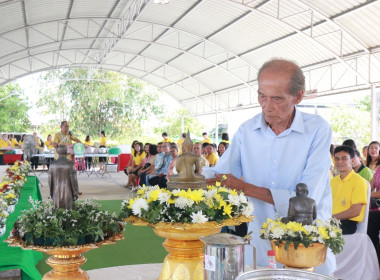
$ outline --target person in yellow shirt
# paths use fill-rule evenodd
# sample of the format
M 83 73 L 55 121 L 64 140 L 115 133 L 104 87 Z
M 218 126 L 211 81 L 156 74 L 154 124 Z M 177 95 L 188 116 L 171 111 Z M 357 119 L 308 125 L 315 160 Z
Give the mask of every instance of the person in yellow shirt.
M 82 143 L 69 129 L 69 125 L 67 121 L 62 121 L 61 124 L 61 131 L 55 134 L 53 140 L 52 145 L 56 148 L 60 145 L 66 145 L 68 149 L 67 150 L 67 158 L 73 161 L 74 161 L 74 154 L 73 147 L 74 145 L 72 143 L 73 141 L 77 143 Z M 82 192 L 78 192 L 79 195 L 82 195 Z
M 208 144 L 206 148 L 206 151 L 207 153 L 205 157 L 208 161 L 209 162 L 209 166 L 211 167 L 215 166 L 218 161 L 218 156 L 214 153 L 214 149 L 212 144 Z
M 203 133 L 202 135 L 204 139 L 203 140 L 201 143 L 203 144 L 206 143 L 212 144 L 213 143 L 211 139 L 207 137 L 209 136 L 208 135 L 207 132 L 203 132 Z
M 167 133 L 165 132 L 163 133 L 162 134 L 163 139 L 162 142 L 166 142 L 173 143 L 173 141 L 169 138 Z
M 127 187 L 133 187 L 137 186 L 136 181 L 139 177 L 138 176 L 138 171 L 142 168 L 143 160 L 146 156 L 146 154 L 144 150 L 143 149 L 143 145 L 140 141 L 134 144 L 133 162 L 132 166 L 127 168 L 128 180 L 126 186 Z
M 11 145 L 13 148 L 19 145 L 17 139 L 13 136 L 15 135 L 11 134 L 9 136 L 9 140 L 11 144 Z
M 46 141 L 44 142 L 44 146 L 48 147 L 46 148 L 49 149 L 54 149 L 53 143 L 52 140 L 52 136 L 53 135 L 49 134 Z
M 23 134 L 20 141 L 18 143 L 19 146 L 22 150 L 22 145 L 24 141 L 24 139 L 26 135 L 27 134 Z
M 72 142 L 81 143 L 81 142 L 69 129 L 69 125 L 67 121 L 62 121 L 61 124 L 61 131 L 55 134 L 52 144 L 56 149 L 59 145 L 66 145 L 68 149 L 67 152 L 68 154 L 67 158 L 73 160 L 74 157 L 73 146 Z
M 182 133 L 182 138 L 177 141 L 178 153 L 178 155 L 181 155 L 182 153 L 182 145 L 186 137 L 186 133 Z
M 1 139 L 0 140 L 0 154 L 5 154 L 3 153 L 7 152 L 12 149 L 12 146 L 9 140 L 8 141 L 8 137 L 7 134 L 3 134 Z
M 52 136 L 53 135 L 49 134 L 46 141 L 45 140 L 44 145 L 47 149 L 52 150 L 54 149 L 54 147 L 52 143 Z M 50 166 L 50 163 L 54 160 L 51 158 L 46 158 L 46 163 L 48 170 Z
M 222 143 L 223 142 L 230 144 L 231 144 L 231 141 L 229 141 L 229 137 L 228 133 L 222 133 L 222 137 L 221 135 L 222 139 Z
M 106 148 L 106 143 L 107 141 L 104 130 L 100 132 L 100 137 L 99 148 Z M 104 157 L 99 157 L 99 170 L 101 171 L 105 171 L 104 166 L 106 162 L 106 158 Z
M 343 235 L 356 233 L 357 224 L 363 221 L 365 206 L 368 202 L 367 197 L 368 182 L 353 170 L 353 162 L 355 155 L 354 149 L 351 147 L 342 145 L 335 148 L 334 155 L 335 165 L 340 174 L 336 176 L 330 181 L 333 203 L 332 211 L 333 217 L 340 220 Z

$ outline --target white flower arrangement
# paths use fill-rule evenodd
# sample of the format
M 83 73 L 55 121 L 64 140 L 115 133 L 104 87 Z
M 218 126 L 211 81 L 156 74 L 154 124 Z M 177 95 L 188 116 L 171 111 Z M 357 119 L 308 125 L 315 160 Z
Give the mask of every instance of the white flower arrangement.
M 124 200 L 122 204 L 122 218 L 133 216 L 140 218 L 153 224 L 161 222 L 180 223 L 190 223 L 199 224 L 214 221 L 221 223 L 225 220 L 231 218 L 236 218 L 240 216 L 250 217 L 253 212 L 253 204 L 247 200 L 243 193 L 223 187 L 208 186 L 206 190 L 201 189 L 193 190 L 183 190 L 178 189 L 171 191 L 165 189 L 161 189 L 157 186 L 143 186 L 138 188 L 137 193 L 137 197 Z
M 271 240 L 275 240 L 277 245 L 285 242 L 285 250 L 292 242 L 294 244 L 294 248 L 297 249 L 298 245 L 302 244 L 306 247 L 310 246 L 313 243 L 320 243 L 331 249 L 334 254 L 339 253 L 343 248 L 344 241 L 342 235 L 342 231 L 340 228 L 340 221 L 336 219 L 332 218 L 328 221 L 324 222 L 317 219 L 315 225 L 305 225 L 292 221 L 286 223 L 282 222 L 281 218 L 274 220 L 268 218 L 267 222 L 263 223 L 262 227 L 260 231 L 262 239 Z

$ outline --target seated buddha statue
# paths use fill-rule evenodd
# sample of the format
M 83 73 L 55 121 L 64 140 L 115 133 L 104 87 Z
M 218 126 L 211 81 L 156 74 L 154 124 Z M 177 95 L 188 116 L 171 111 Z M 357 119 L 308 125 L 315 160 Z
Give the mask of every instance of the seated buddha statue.
M 187 135 L 182 145 L 182 155 L 179 156 L 176 161 L 176 169 L 178 173 L 177 175 L 171 175 L 168 185 L 169 188 L 202 188 L 206 186 L 205 179 L 203 175 L 196 174 L 200 168 L 200 158 L 192 153 L 193 143 L 190 137 L 188 132 Z

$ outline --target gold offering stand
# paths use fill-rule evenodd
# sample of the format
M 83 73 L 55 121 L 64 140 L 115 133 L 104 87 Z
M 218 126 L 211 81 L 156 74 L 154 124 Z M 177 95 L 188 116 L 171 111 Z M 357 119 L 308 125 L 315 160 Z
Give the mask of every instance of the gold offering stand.
M 296 250 L 293 243 L 290 244 L 287 250 L 285 250 L 285 242 L 282 243 L 280 247 L 275 244 L 276 240 L 271 240 L 272 250 L 276 250 L 276 261 L 277 261 L 285 265 L 285 268 L 296 269 L 304 270 L 314 272 L 314 267 L 322 265 L 326 261 L 327 248 L 324 244 L 318 243 L 313 243 L 307 248 L 302 244 L 298 245 Z
M 123 238 L 122 234 L 117 234 L 107 238 L 104 241 L 95 243 L 73 246 L 64 246 L 58 247 L 52 246 L 48 246 L 26 245 L 22 239 L 18 237 L 12 237 L 4 241 L 10 243 L 9 246 L 16 247 L 20 247 L 23 249 L 30 249 L 49 254 L 50 256 L 45 262 L 54 269 L 44 275 L 42 279 L 47 280 L 57 279 L 64 280 L 90 279 L 86 271 L 79 268 L 80 266 L 84 264 L 87 260 L 82 254 L 90 250 L 98 248 L 104 245 L 115 244 L 117 240 L 122 240 Z
M 207 222 L 202 224 L 180 223 L 172 223 L 160 222 L 156 224 L 152 224 L 137 217 L 131 216 L 123 220 L 130 222 L 133 225 L 152 227 L 154 231 L 157 235 L 166 239 L 163 245 L 169 254 L 165 258 L 159 280 L 200 280 L 204 279 L 203 259 L 203 243 L 198 237 L 219 233 L 223 226 L 234 225 L 239 225 L 245 222 L 252 222 L 253 216 L 248 218 L 244 216 L 224 220 L 222 224 L 215 222 Z

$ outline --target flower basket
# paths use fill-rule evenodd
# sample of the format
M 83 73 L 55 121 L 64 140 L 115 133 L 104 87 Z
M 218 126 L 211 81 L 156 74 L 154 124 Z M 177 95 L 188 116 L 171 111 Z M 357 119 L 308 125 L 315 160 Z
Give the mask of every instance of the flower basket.
M 276 261 L 277 261 L 285 265 L 285 268 L 293 268 L 306 270 L 313 271 L 314 267 L 322 265 L 326 261 L 327 248 L 324 244 L 318 243 L 314 243 L 307 247 L 302 244 L 298 245 L 296 250 L 293 243 L 289 244 L 289 246 L 286 250 L 283 242 L 280 246 L 276 244 L 277 240 L 272 240 L 271 242 L 272 250 L 276 250 Z
M 0 223 L 0 238 L 4 235 L 6 231 L 6 227 L 5 223 L 3 224 Z

